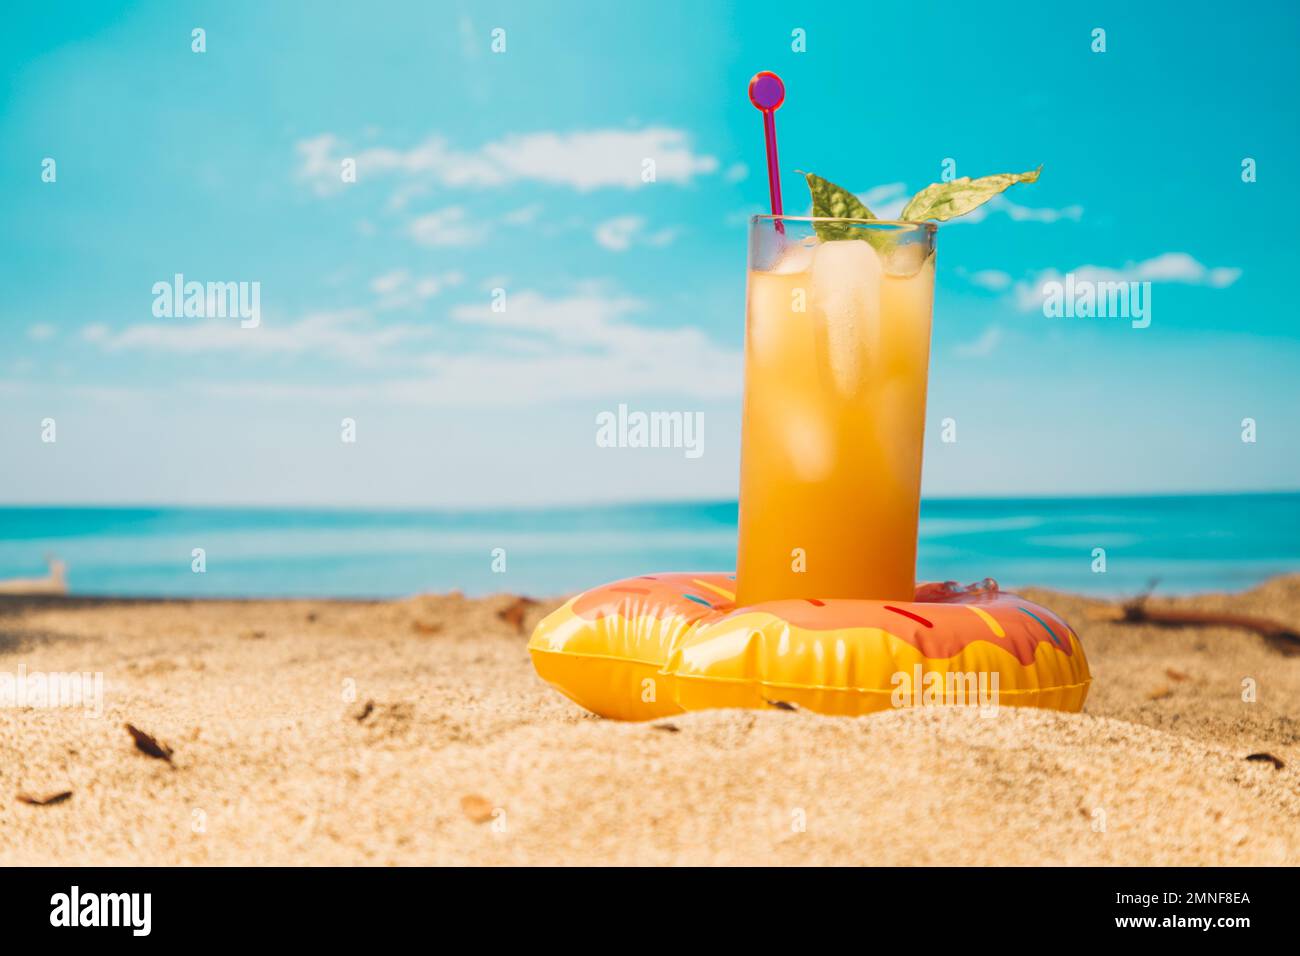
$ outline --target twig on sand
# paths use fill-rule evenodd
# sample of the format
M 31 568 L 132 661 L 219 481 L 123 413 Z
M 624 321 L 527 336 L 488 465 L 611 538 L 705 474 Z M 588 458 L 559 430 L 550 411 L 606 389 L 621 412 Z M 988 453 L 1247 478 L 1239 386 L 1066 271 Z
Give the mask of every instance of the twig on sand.
M 1266 762 L 1272 765 L 1277 770 L 1283 769 L 1285 765 L 1281 759 L 1270 753 L 1264 752 L 1248 754 L 1245 759 L 1249 761 Z
M 1146 591 L 1121 605 L 1101 609 L 1091 616 L 1095 619 L 1134 624 L 1150 624 L 1169 627 L 1201 627 L 1218 626 L 1239 628 L 1253 631 L 1261 635 L 1269 646 L 1287 656 L 1300 655 L 1300 634 L 1293 628 L 1270 619 L 1257 616 L 1227 612 L 1149 608 L 1147 602 L 1158 581 L 1152 580 Z
M 69 799 L 73 796 L 73 791 L 69 790 L 41 796 L 35 796 L 25 792 L 17 793 L 17 800 L 23 803 L 36 806 L 47 806 L 56 805 Z

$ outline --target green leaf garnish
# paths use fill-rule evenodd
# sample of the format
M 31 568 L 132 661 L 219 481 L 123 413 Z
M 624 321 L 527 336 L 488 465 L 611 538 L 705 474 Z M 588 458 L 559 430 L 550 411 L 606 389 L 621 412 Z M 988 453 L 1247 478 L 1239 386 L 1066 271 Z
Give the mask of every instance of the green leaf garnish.
M 878 218 L 854 194 L 822 178 L 810 173 L 805 174 L 812 199 L 814 217 L 825 217 L 861 219 L 874 219 Z
M 877 219 L 873 212 L 851 192 L 811 173 L 804 173 L 812 199 L 812 216 L 817 217 L 826 217 L 842 219 Z M 855 229 L 852 225 L 844 223 L 813 223 L 818 236 L 824 242 L 852 238 L 867 238 L 864 234 L 873 230 Z
M 974 179 L 964 177 L 927 186 L 910 199 L 899 216 L 900 221 L 917 222 L 928 220 L 945 221 L 966 214 L 1017 183 L 1031 183 L 1037 180 L 1042 168 L 1041 164 L 1037 169 L 1021 173 L 998 174 Z M 812 200 L 814 217 L 861 219 L 878 219 L 852 192 L 813 174 L 805 173 Z M 883 251 L 893 246 L 897 240 L 887 232 L 871 228 L 857 228 L 849 223 L 817 223 L 813 226 L 822 242 L 854 238 L 864 239 Z
M 963 177 L 946 182 L 932 184 L 921 190 L 909 201 L 900 214 L 900 218 L 907 221 L 939 220 L 944 221 L 966 214 L 1004 191 L 1012 185 L 1023 182 L 1032 183 L 1038 179 L 1042 166 L 1023 173 L 998 174 L 974 179 Z

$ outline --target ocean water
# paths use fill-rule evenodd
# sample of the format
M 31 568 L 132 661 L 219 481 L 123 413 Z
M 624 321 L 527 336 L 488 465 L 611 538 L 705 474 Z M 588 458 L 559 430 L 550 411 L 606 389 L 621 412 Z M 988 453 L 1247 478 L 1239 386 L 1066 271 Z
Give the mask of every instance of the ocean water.
M 73 594 L 136 596 L 290 596 L 385 597 L 457 589 L 473 595 L 498 591 L 555 596 L 626 576 L 672 570 L 731 570 L 735 563 L 736 503 L 724 502 L 627 505 L 471 512 L 200 508 L 0 508 L 0 578 L 41 576 L 47 553 L 65 561 Z M 918 575 L 923 580 L 975 581 L 991 575 L 1007 588 L 1030 584 L 1099 595 L 1130 595 L 1158 578 L 1160 594 L 1247 588 L 1274 574 L 1300 571 L 1300 494 L 1007 500 L 932 500 L 923 502 Z M 191 553 L 204 548 L 206 573 L 193 573 Z M 1106 549 L 1106 572 L 1094 572 L 1093 549 Z M 493 551 L 505 549 L 505 573 L 493 572 Z

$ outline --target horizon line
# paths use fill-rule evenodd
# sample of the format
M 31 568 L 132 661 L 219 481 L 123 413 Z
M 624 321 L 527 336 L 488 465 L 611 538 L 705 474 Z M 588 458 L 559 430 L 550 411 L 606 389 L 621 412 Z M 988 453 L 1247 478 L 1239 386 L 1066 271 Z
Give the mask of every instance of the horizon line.
M 529 503 L 511 503 L 497 506 L 482 504 L 445 504 L 303 503 L 271 502 L 249 503 L 211 502 L 0 502 L 0 510 L 19 511 L 136 510 L 355 511 L 401 513 L 446 512 L 463 513 L 486 512 L 520 512 L 585 508 L 607 508 L 657 506 L 737 505 L 737 497 L 707 497 L 615 499 Z M 1189 491 L 1123 492 L 1080 494 L 922 495 L 921 502 L 1022 502 L 1151 500 L 1238 497 L 1280 497 L 1300 495 L 1300 488 L 1291 489 Z

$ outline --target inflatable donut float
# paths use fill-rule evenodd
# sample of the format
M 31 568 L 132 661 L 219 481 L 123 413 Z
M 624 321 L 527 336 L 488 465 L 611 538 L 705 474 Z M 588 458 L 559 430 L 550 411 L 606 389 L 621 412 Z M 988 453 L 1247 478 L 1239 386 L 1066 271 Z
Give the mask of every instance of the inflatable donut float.
M 644 720 L 707 708 L 794 706 L 831 715 L 859 715 L 898 707 L 943 704 L 1034 706 L 1069 711 L 1081 710 L 1092 677 L 1075 631 L 1051 611 L 1000 589 L 990 580 L 964 588 L 952 583 L 920 585 L 913 603 L 842 599 L 773 601 L 742 608 L 734 604 L 734 576 L 715 573 L 673 573 L 637 577 L 598 587 L 574 597 L 538 623 L 528 649 L 538 675 L 581 706 L 609 719 Z

